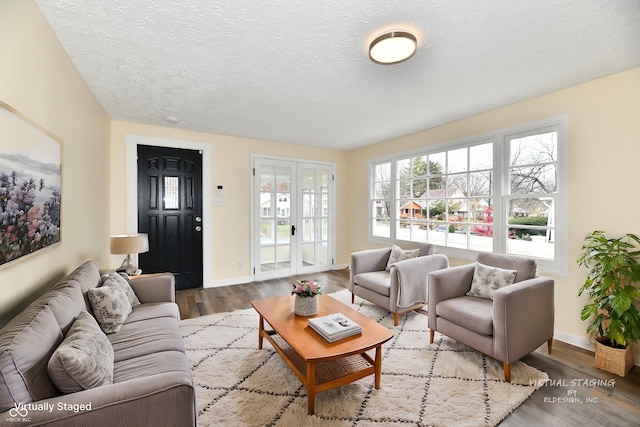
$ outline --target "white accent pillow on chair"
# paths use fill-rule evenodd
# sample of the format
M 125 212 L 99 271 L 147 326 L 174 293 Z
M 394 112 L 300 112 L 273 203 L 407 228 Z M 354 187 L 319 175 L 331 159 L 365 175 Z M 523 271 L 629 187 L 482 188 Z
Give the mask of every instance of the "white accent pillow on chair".
M 392 245 L 391 251 L 385 271 L 390 271 L 391 266 L 396 263 L 404 260 L 418 257 L 421 249 L 409 250 L 404 250 L 396 245 Z
M 466 293 L 466 295 L 490 299 L 493 300 L 497 290 L 505 286 L 513 284 L 516 276 L 517 270 L 508 270 L 495 267 L 489 266 L 476 262 L 475 269 L 470 291 Z

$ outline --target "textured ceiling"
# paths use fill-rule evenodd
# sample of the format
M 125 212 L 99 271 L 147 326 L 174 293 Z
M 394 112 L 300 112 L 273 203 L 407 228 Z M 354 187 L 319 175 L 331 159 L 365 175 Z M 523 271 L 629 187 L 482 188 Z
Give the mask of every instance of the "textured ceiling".
M 91 90 L 112 119 L 344 150 L 364 146 L 554 91 L 640 65 L 640 0 L 396 0 L 277 0 L 150 0 L 35 0 Z M 384 30 L 409 29 L 418 37 L 418 52 L 408 62 L 394 65 L 377 65 L 368 59 L 367 44 Z M 180 120 L 175 125 L 165 122 L 168 115 Z

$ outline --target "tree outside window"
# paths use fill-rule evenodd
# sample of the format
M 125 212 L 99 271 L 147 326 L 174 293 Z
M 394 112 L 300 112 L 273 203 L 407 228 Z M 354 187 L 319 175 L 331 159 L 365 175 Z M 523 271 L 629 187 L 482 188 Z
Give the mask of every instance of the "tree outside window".
M 507 222 L 507 252 L 516 255 L 534 255 L 540 258 L 554 259 L 554 244 L 555 214 L 554 209 L 558 186 L 558 131 L 536 133 L 512 138 L 508 140 L 509 144 L 510 163 L 509 168 L 509 192 L 507 206 L 508 217 Z

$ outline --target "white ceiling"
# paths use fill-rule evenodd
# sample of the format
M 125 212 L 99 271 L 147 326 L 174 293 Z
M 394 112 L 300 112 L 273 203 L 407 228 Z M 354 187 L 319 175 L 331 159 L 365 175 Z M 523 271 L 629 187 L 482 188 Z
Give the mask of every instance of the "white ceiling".
M 356 148 L 438 125 L 628 69 L 640 66 L 640 0 L 306 0 L 35 0 L 91 90 L 112 119 L 343 150 Z M 367 44 L 380 33 L 393 29 L 408 29 L 418 37 L 418 53 L 408 61 L 397 65 L 377 65 L 368 59 Z M 176 116 L 178 124 L 167 124 L 166 116 Z

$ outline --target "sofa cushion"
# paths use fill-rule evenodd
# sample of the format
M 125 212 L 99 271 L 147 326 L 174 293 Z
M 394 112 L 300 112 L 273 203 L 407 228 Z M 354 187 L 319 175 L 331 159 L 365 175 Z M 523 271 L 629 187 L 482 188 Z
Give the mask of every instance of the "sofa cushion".
M 448 299 L 440 302 L 436 305 L 436 312 L 437 316 L 444 318 L 453 323 L 467 329 L 482 335 L 493 336 L 493 302 L 488 299 L 469 296 Z
M 114 350 L 114 360 L 118 362 L 123 360 L 135 358 L 164 351 L 176 351 L 185 352 L 184 344 L 178 322 L 172 317 L 161 317 L 157 318 L 144 320 L 124 324 L 118 333 L 108 335 L 108 338 L 111 343 Z
M 490 299 L 493 300 L 497 290 L 508 285 L 513 284 L 516 274 L 516 270 L 507 270 L 495 267 L 489 266 L 476 262 L 475 268 L 470 290 L 466 294 L 466 295 Z
M 415 249 L 405 250 L 394 244 L 391 249 L 390 255 L 385 270 L 390 272 L 391 267 L 396 263 L 404 260 L 414 258 L 419 256 L 420 252 L 420 248 Z
M 92 287 L 96 287 L 100 285 L 100 276 L 99 271 L 94 261 L 90 260 L 85 262 L 61 279 L 51 288 L 52 290 L 59 289 L 76 284 L 79 284 L 83 293 L 88 289 Z
M 108 279 L 112 279 L 115 281 L 109 283 L 114 283 L 123 288 L 125 291 L 132 307 L 134 307 L 140 304 L 140 302 L 138 298 L 129 283 L 128 280 L 118 273 L 113 272 L 102 276 L 101 278 L 103 286 L 107 281 Z
M 96 321 L 88 312 L 82 311 L 73 323 L 68 333 L 62 342 L 54 352 L 48 363 L 48 373 L 56 386 L 62 393 L 72 393 L 113 383 L 113 373 L 114 355 L 112 346 Z
M 102 287 L 89 289 L 87 293 L 96 319 L 105 333 L 113 333 L 118 331 L 126 320 L 128 315 L 131 313 L 132 308 L 126 293 L 122 287 L 115 283 L 116 280 L 109 278 Z
M 47 364 L 53 352 L 62 340 L 63 336 L 55 317 L 48 306 L 36 305 L 31 305 L 24 310 L 0 331 L 0 412 L 14 407 L 14 402 L 27 403 L 57 396 L 58 391 L 48 375 Z
M 45 294 L 43 300 L 51 309 L 61 329 L 63 334 L 66 334 L 79 313 L 86 310 L 86 303 L 81 291 L 80 286 L 77 282 L 73 281 L 66 286 L 54 289 Z
M 126 319 L 125 324 L 133 323 L 134 322 L 162 317 L 169 317 L 180 321 L 178 306 L 174 303 L 164 302 L 162 303 L 147 303 L 138 305 L 132 308 L 132 311 Z
M 101 284 L 100 273 L 97 266 L 94 261 L 90 260 L 83 263 L 62 279 L 59 283 L 55 285 L 57 287 L 62 286 L 66 283 L 74 281 L 78 283 L 81 287 L 83 294 L 90 288 L 98 287 Z
M 161 351 L 156 353 L 145 355 L 138 357 L 115 362 L 114 371 L 114 383 L 143 378 L 148 378 L 155 375 L 168 373 L 172 372 L 177 373 L 183 373 L 188 376 L 191 376 L 190 366 L 186 354 L 180 351 Z
M 85 310 L 91 312 L 91 307 L 87 293 L 88 289 L 97 287 L 101 285 L 100 273 L 94 261 L 90 260 L 83 263 L 53 286 L 52 290 L 59 289 L 69 286 L 79 286 L 80 289 L 85 300 Z
M 369 272 L 357 274 L 354 278 L 354 283 L 369 289 L 381 295 L 390 296 L 390 273 L 386 271 L 376 271 L 372 272 Z

